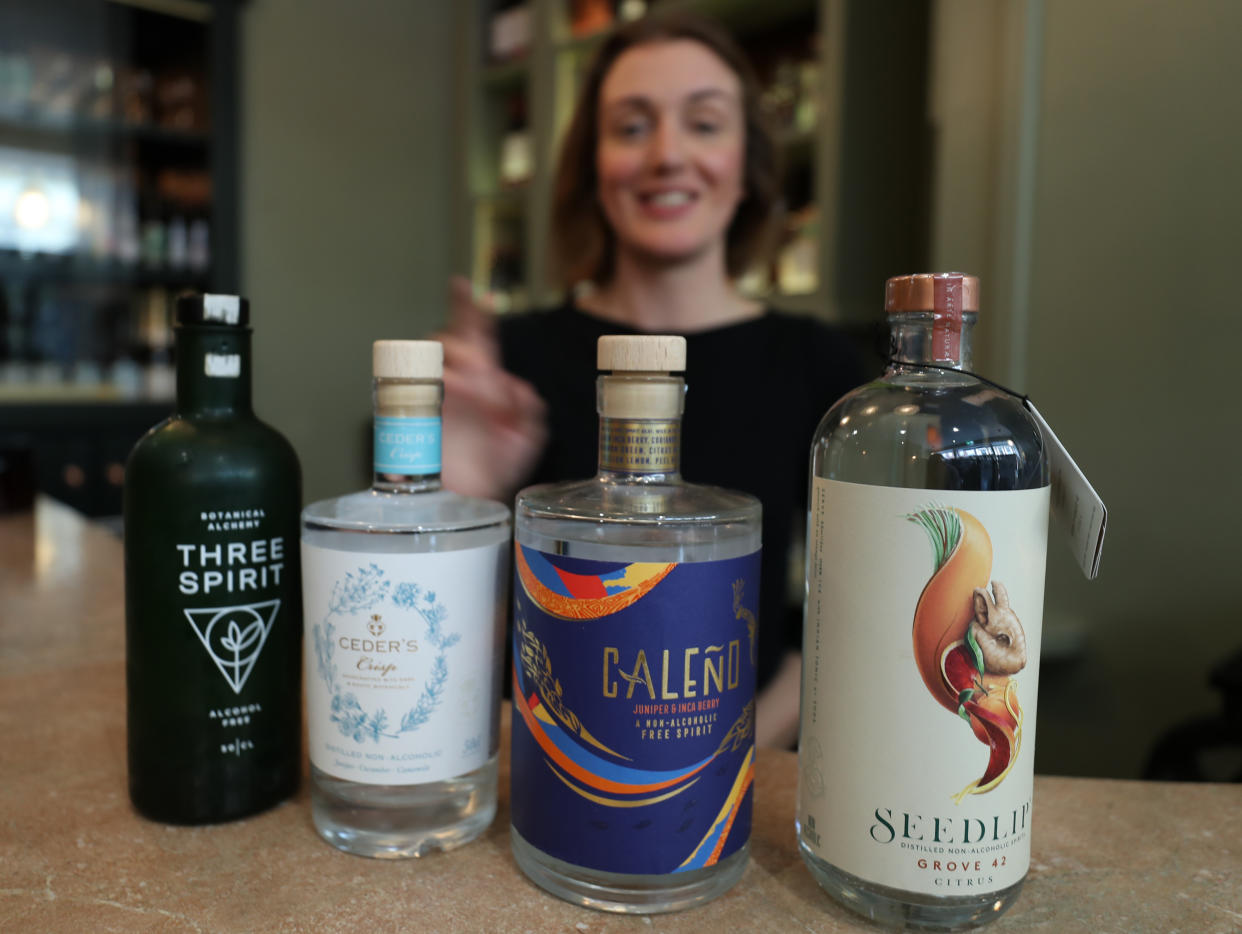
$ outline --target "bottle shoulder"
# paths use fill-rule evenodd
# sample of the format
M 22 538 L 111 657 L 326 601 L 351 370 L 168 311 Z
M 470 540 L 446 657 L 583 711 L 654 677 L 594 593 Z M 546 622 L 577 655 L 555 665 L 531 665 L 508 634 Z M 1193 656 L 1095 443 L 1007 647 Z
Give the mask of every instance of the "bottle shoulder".
M 134 451 L 187 446 L 217 446 L 232 445 L 242 448 L 258 444 L 266 449 L 281 450 L 289 454 L 295 454 L 293 446 L 281 432 L 251 414 L 210 417 L 200 417 L 175 412 L 148 430 L 136 444 Z
M 657 525 L 711 523 L 758 523 L 761 516 L 761 502 L 752 495 L 719 487 L 675 481 L 667 482 L 618 482 L 597 477 L 586 480 L 539 485 L 526 488 L 517 495 L 515 510 L 519 517 L 573 519 L 602 523 L 614 522 Z
M 890 486 L 990 490 L 1035 488 L 1048 483 L 1047 453 L 1038 425 L 1018 398 L 968 375 L 888 374 L 847 394 L 826 413 L 812 438 L 812 470 L 815 476 Z
M 144 434 L 131 450 L 126 465 L 126 485 L 149 480 L 154 476 L 204 479 L 213 477 L 222 483 L 228 479 L 252 478 L 257 475 L 280 475 L 291 479 L 290 489 L 300 488 L 300 464 L 294 447 L 281 433 L 255 418 L 227 418 L 201 419 L 187 418 L 175 413 Z
M 354 531 L 403 533 L 455 531 L 509 524 L 511 511 L 504 505 L 495 501 L 462 495 L 445 490 L 416 493 L 395 493 L 368 489 L 312 503 L 302 511 L 303 525 L 325 528 Z
M 895 379 L 884 377 L 862 385 L 839 399 L 824 416 L 816 433 L 817 440 L 827 433 L 849 425 L 851 431 L 861 428 L 895 427 L 899 430 L 904 424 L 947 419 L 958 432 L 1020 435 L 1032 440 L 1042 449 L 1042 441 L 1037 423 L 1018 397 L 972 378 L 944 382 L 914 379 Z

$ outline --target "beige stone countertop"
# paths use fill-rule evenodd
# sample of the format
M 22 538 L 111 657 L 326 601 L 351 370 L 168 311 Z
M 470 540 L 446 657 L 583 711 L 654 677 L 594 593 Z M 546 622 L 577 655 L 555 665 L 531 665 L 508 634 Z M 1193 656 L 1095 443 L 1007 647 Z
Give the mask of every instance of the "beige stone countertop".
M 307 792 L 265 814 L 236 823 L 194 828 L 163 826 L 135 815 L 126 792 L 122 549 L 115 536 L 43 498 L 32 515 L 0 518 L 0 932 L 371 932 L 404 931 L 435 932 L 834 932 L 879 930 L 836 906 L 820 891 L 796 853 L 793 830 L 797 759 L 793 753 L 765 751 L 758 756 L 751 862 L 735 889 L 705 906 L 669 916 L 627 917 L 598 913 L 560 901 L 527 882 L 510 857 L 505 773 L 496 822 L 482 838 L 454 852 L 410 861 L 368 860 L 339 852 L 319 840 L 310 823 Z M 1242 932 L 1242 788 L 1042 777 L 1036 778 L 1032 870 L 1017 905 L 989 929 L 999 932 Z

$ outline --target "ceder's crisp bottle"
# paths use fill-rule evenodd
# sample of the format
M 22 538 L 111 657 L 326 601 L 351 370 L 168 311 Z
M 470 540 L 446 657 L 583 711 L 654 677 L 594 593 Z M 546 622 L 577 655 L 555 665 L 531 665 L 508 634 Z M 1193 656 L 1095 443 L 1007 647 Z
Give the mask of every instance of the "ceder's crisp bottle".
M 1029 864 L 1035 719 L 1049 498 L 1047 460 L 1038 427 L 1018 399 L 971 376 L 970 333 L 978 311 L 978 279 L 953 273 L 896 277 L 886 284 L 893 360 L 883 377 L 844 396 L 825 415 L 812 442 L 797 832 L 802 855 L 819 884 L 845 905 L 882 923 L 949 930 L 976 925 L 999 916 L 1015 899 Z
M 143 437 L 130 455 L 125 472 L 124 515 L 129 786 L 136 809 L 151 818 L 179 824 L 221 821 L 258 812 L 293 794 L 300 776 L 301 589 L 297 554 L 300 469 L 291 445 L 252 413 L 249 305 L 237 296 L 197 295 L 179 298 L 176 309 L 177 400 L 174 414 Z
M 760 503 L 750 495 L 685 483 L 679 474 L 685 340 L 679 337 L 601 337 L 598 347 L 599 473 L 590 480 L 530 487 L 516 501 L 511 841 L 516 861 L 534 882 L 564 899 L 610 911 L 645 913 L 685 908 L 721 894 L 741 876 L 748 858 L 754 757 L 754 698 L 760 551 Z
M 496 813 L 500 694 L 510 527 L 510 511 L 499 502 L 462 496 L 440 488 L 442 344 L 434 341 L 377 341 L 373 346 L 374 406 L 374 477 L 371 489 L 309 505 L 303 514 L 302 554 L 306 617 L 306 681 L 313 823 L 324 839 L 347 852 L 381 858 L 412 857 L 465 844 L 487 829 Z

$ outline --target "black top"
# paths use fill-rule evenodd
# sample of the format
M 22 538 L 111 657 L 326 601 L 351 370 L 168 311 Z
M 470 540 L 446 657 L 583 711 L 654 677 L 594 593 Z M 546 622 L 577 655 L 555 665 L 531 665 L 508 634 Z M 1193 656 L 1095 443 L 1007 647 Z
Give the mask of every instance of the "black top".
M 761 687 L 772 678 L 785 652 L 801 643 L 801 610 L 788 598 L 789 554 L 797 516 L 805 513 L 811 438 L 820 419 L 837 398 L 863 381 L 859 356 L 848 337 L 813 319 L 768 310 L 757 318 L 687 335 L 687 394 L 682 436 L 682 475 L 689 481 L 745 491 L 761 499 L 763 514 L 758 682 Z M 596 474 L 598 430 L 595 389 L 597 340 L 601 335 L 643 333 L 567 306 L 499 319 L 502 360 L 508 371 L 530 382 L 547 404 L 548 443 L 529 483 L 585 479 Z

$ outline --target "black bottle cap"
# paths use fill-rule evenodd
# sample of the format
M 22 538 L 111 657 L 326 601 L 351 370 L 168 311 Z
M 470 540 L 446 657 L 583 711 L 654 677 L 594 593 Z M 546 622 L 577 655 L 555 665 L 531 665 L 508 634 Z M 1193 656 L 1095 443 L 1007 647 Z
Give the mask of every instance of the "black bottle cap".
M 206 325 L 247 327 L 249 323 L 249 303 L 247 299 L 236 295 L 210 294 L 193 293 L 180 296 L 176 301 L 176 324 L 181 325 Z

